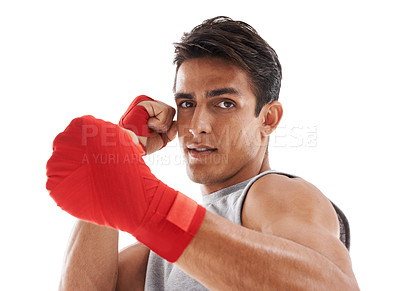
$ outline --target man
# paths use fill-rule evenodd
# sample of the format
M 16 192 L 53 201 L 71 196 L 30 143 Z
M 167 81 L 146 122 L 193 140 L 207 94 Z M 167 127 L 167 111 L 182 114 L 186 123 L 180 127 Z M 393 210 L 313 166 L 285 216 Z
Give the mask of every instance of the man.
M 278 100 L 281 76 L 281 69 L 276 53 L 249 25 L 221 16 L 206 21 L 183 36 L 181 43 L 176 44 L 175 63 L 177 67 L 174 88 L 178 122 L 173 121 L 175 109 L 142 95 L 134 101 L 121 119 L 120 125 L 126 128 L 138 149 L 130 146 L 128 152 L 125 137 L 117 137 L 123 130 L 88 116 L 75 121 L 55 140 L 54 153 L 48 164 L 48 188 L 52 196 L 62 208 L 82 220 L 77 223 L 68 249 L 60 289 L 65 290 L 321 290 L 358 290 L 346 244 L 346 238 L 341 237 L 341 228 L 345 226 L 342 214 L 316 187 L 304 180 L 287 174 L 271 171 L 267 151 L 269 135 L 276 129 L 282 116 L 282 107 Z M 201 186 L 205 209 L 156 180 L 138 158 L 140 149 L 149 154 L 159 149 L 177 133 L 183 150 L 189 177 Z M 109 226 L 130 232 L 141 242 L 118 253 L 118 231 L 96 224 Z M 132 153 L 134 157 L 122 172 L 119 153 Z M 99 150 L 109 158 L 103 166 L 89 156 Z M 83 151 L 71 142 L 74 137 L 85 146 Z M 89 149 L 89 137 L 98 138 Z M 82 166 L 86 163 L 91 164 L 90 169 Z M 160 185 L 166 189 L 160 192 Z

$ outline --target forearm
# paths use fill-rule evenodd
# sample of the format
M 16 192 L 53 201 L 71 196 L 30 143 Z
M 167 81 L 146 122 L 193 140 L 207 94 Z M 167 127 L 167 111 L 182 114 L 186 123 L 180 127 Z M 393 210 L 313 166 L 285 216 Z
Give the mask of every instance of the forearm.
M 197 234 L 176 263 L 180 268 L 212 290 L 342 290 L 358 290 L 357 284 L 353 278 L 341 270 L 325 257 L 310 249 L 290 241 L 274 236 L 257 232 L 234 224 L 208 211 L 202 225 Z
M 60 290 L 114 290 L 116 284 L 118 269 L 118 231 L 110 228 L 82 221 L 78 221 L 74 228 L 66 253 L 60 285 Z

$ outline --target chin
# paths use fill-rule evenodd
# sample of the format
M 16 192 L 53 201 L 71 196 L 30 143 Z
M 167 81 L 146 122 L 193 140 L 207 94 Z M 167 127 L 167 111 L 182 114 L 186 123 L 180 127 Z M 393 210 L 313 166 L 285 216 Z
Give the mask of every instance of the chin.
M 223 173 L 220 173 L 211 167 L 190 167 L 188 164 L 186 167 L 187 174 L 188 176 L 193 182 L 204 185 L 209 185 L 219 183 L 225 181 Z

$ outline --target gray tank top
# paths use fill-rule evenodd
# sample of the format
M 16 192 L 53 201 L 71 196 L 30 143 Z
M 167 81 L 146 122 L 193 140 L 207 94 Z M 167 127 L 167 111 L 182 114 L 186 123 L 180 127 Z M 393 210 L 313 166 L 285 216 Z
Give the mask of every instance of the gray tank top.
M 149 256 L 146 274 L 145 287 L 145 291 L 159 291 L 166 290 L 170 291 L 174 290 L 178 291 L 185 290 L 209 290 L 200 283 L 192 278 L 173 264 L 170 263 L 151 251 Z M 294 179 L 296 176 L 274 171 L 266 171 L 250 179 L 210 194 L 203 197 L 203 205 L 206 209 L 235 223 L 242 226 L 241 216 L 243 204 L 248 191 L 254 182 L 263 176 L 271 173 L 284 175 Z M 342 242 L 348 247 L 349 243 L 348 239 L 349 235 L 348 223 L 343 213 L 332 203 L 337 213 L 340 224 Z

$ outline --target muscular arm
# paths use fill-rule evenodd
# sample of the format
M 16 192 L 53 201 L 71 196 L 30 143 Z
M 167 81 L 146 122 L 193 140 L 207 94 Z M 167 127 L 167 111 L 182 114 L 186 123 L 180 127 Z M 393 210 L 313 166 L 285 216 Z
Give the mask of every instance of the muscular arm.
M 83 290 L 87 291 L 94 290 L 144 290 L 144 285 L 149 249 L 140 243 L 135 244 L 123 250 L 118 255 L 118 231 L 114 229 L 94 224 L 79 220 L 74 228 L 66 254 L 59 290 Z
M 133 291 L 140 290 L 144 290 L 145 280 L 146 271 L 148 258 L 150 250 L 147 247 L 140 243 L 135 243 L 137 244 L 132 245 L 121 251 L 119 255 L 118 274 L 117 286 L 116 290 L 119 291 L 128 290 Z
M 79 220 L 74 228 L 66 253 L 59 289 L 62 290 L 143 290 L 149 249 L 139 243 L 124 250 L 118 255 L 118 231 L 113 229 Z M 148 125 L 159 133 L 165 134 L 164 138 L 161 134 L 148 137 L 138 136 L 126 128 L 136 146 L 141 142 L 148 154 L 160 149 L 166 141 L 171 141 L 175 136 L 177 132 L 176 122 L 172 122 L 175 113 L 175 109 L 161 102 L 153 102 L 143 101 L 141 105 L 145 107 L 149 114 Z M 60 167 L 51 167 L 58 163 L 50 159 L 47 165 L 47 171 L 49 179 L 46 185 L 47 189 L 51 192 L 55 185 L 59 183 L 60 178 L 65 176 L 68 170 L 58 172 Z M 120 121 L 126 120 L 127 125 L 131 126 L 132 116 L 128 114 L 132 108 L 130 108 Z M 65 140 L 61 144 L 73 145 L 73 136 L 67 134 L 69 142 Z M 136 124 L 136 129 L 146 125 L 145 120 L 144 124 Z M 83 217 L 75 216 L 83 219 L 87 219 L 87 215 Z M 123 121 L 120 126 L 124 127 Z M 80 146 L 84 145 L 81 140 Z
M 67 250 L 59 290 L 114 290 L 116 284 L 118 269 L 118 231 L 110 228 L 82 221 L 78 221 L 74 228 Z
M 279 181 L 266 191 L 272 184 L 262 177 L 250 190 L 242 214 L 244 228 L 234 224 L 223 218 L 208 212 L 199 231 L 177 262 L 179 267 L 212 290 L 359 290 L 352 271 L 350 259 L 346 250 L 337 237 L 337 219 L 328 201 L 324 201 L 319 191 L 298 181 L 293 184 Z

